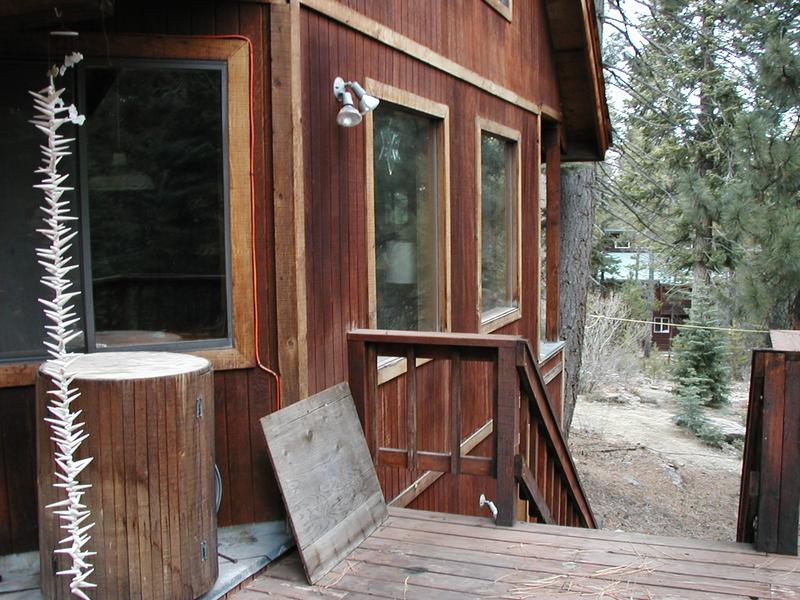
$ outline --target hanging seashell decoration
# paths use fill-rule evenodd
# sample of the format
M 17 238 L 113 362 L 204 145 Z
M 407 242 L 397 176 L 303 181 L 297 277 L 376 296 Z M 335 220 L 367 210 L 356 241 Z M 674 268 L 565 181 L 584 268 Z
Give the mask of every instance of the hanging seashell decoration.
M 68 532 L 55 552 L 69 555 L 71 567 L 57 574 L 71 577 L 70 590 L 73 595 L 89 600 L 86 590 L 97 586 L 87 580 L 95 570 L 89 560 L 95 553 L 85 549 L 91 537 L 87 532 L 95 524 L 89 521 L 92 514 L 82 502 L 85 491 L 92 485 L 79 483 L 79 475 L 91 461 L 92 457 L 75 460 L 75 452 L 88 435 L 84 430 L 84 423 L 79 421 L 81 410 L 74 411 L 71 405 L 81 393 L 71 387 L 73 379 L 69 368 L 75 357 L 66 347 L 83 332 L 73 326 L 80 321 L 70 301 L 81 292 L 68 290 L 72 285 L 67 275 L 79 265 L 71 263 L 69 252 L 77 232 L 68 225 L 78 218 L 70 215 L 69 201 L 62 199 L 64 193 L 73 189 L 64 185 L 69 175 L 58 172 L 59 161 L 70 154 L 69 147 L 74 140 L 59 134 L 58 129 L 66 123 L 82 125 L 85 119 L 72 104 L 66 105 L 62 96 L 65 90 L 56 88 L 55 80 L 83 58 L 79 52 L 66 56 L 63 64 L 53 66 L 48 73 L 48 86 L 37 92 L 32 92 L 36 114 L 31 123 L 47 137 L 46 145 L 41 145 L 43 165 L 35 171 L 42 176 L 41 183 L 34 185 L 44 193 L 44 228 L 37 230 L 49 240 L 49 246 L 37 249 L 38 261 L 46 272 L 40 281 L 54 292 L 52 299 L 40 298 L 47 321 L 45 346 L 52 359 L 48 363 L 48 372 L 52 373 L 54 389 L 50 390 L 51 401 L 47 408 L 51 416 L 45 419 L 50 424 L 53 440 L 57 447 L 54 458 L 58 482 L 55 486 L 65 491 L 67 498 L 49 506 L 61 520 L 61 528 Z

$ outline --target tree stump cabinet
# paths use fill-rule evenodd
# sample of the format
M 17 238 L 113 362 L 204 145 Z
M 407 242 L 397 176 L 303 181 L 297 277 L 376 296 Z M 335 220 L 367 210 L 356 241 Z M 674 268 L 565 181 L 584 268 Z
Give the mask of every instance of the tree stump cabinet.
M 189 355 L 161 352 L 121 352 L 80 355 L 73 364 L 74 385 L 82 395 L 72 406 L 83 411 L 81 419 L 89 436 L 80 447 L 77 458 L 94 457 L 80 477 L 82 483 L 91 484 L 83 500 L 92 512 L 89 549 L 98 553 L 92 559 L 96 570 L 89 579 L 98 586 L 88 594 L 94 599 L 195 599 L 210 589 L 218 575 L 216 518 L 214 498 L 214 426 L 213 371 L 208 360 Z M 52 384 L 46 362 L 39 370 L 37 380 L 37 450 L 39 525 L 42 590 L 45 598 L 69 599 L 69 576 L 57 576 L 55 572 L 68 568 L 69 557 L 53 552 L 64 535 L 58 517 L 46 506 L 64 498 L 64 492 L 52 486 L 57 481 L 49 425 L 44 420 Z

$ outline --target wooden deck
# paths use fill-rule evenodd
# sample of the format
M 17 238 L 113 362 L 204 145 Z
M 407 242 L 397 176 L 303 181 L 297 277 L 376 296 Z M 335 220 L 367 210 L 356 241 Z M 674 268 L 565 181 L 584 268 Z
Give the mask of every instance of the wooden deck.
M 683 600 L 698 599 L 800 599 L 800 558 L 759 553 L 747 545 L 521 523 L 511 528 L 497 527 L 487 519 L 391 508 L 389 519 L 316 586 L 307 586 L 296 552 L 279 561 L 249 585 L 231 597 L 235 600 L 265 600 L 267 596 L 282 598 L 383 598 L 424 599 L 506 598 L 515 599 L 539 598 Z

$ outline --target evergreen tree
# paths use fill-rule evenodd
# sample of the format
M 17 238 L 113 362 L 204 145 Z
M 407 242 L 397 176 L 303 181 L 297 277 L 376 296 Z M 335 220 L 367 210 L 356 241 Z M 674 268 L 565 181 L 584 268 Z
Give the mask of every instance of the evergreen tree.
M 687 324 L 695 327 L 686 327 L 675 339 L 673 345 L 676 360 L 672 373 L 674 381 L 674 394 L 678 404 L 676 419 L 677 423 L 705 439 L 714 438 L 714 432 L 705 419 L 704 408 L 717 408 L 728 403 L 730 375 L 726 340 L 720 331 L 711 328 L 718 326 L 714 308 L 707 298 L 700 297 L 693 304 Z
M 621 125 L 616 132 L 618 155 L 605 175 L 606 209 L 639 230 L 655 251 L 662 251 L 673 271 L 692 273 L 694 298 L 713 294 L 718 273 L 735 282 L 733 293 L 717 299 L 730 302 L 725 313 L 745 323 L 783 327 L 800 324 L 800 148 L 800 0 L 776 1 L 754 0 L 634 0 L 623 4 L 610 2 L 616 10 L 607 13 L 606 25 L 617 32 L 609 38 L 608 82 L 625 92 L 627 100 L 616 122 Z

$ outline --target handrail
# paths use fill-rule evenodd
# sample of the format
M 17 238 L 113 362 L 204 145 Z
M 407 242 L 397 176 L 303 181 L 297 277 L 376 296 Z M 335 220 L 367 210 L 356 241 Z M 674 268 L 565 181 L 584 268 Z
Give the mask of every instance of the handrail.
M 516 517 L 520 499 L 527 499 L 529 515 L 543 522 L 592 527 L 596 524 L 547 394 L 547 390 L 529 343 L 525 338 L 513 335 L 483 335 L 459 333 L 424 333 L 357 329 L 348 333 L 348 358 L 350 383 L 371 453 L 376 464 L 418 470 L 488 476 L 497 479 L 498 524 L 512 525 Z M 465 455 L 462 451 L 461 426 L 462 375 L 463 360 L 480 361 L 493 364 L 496 376 L 492 411 L 493 431 L 493 454 L 490 458 Z M 448 452 L 433 452 L 417 446 L 417 358 L 439 359 L 450 363 Z M 379 355 L 404 357 L 407 362 L 405 389 L 405 445 L 401 448 L 386 448 L 379 445 L 380 418 L 378 404 L 377 359 Z
M 533 351 L 528 341 L 524 339 L 520 346 L 519 367 L 524 390 L 528 391 L 531 407 L 538 411 L 541 420 L 547 431 L 549 441 L 552 445 L 556 455 L 561 463 L 561 469 L 570 484 L 566 487 L 573 495 L 573 499 L 580 510 L 585 527 L 596 528 L 596 522 L 582 485 L 578 476 L 576 468 L 552 406 L 547 397 L 547 390 L 541 373 L 534 357 Z M 536 391 L 531 384 L 535 382 Z M 528 465 L 533 461 L 528 460 Z

